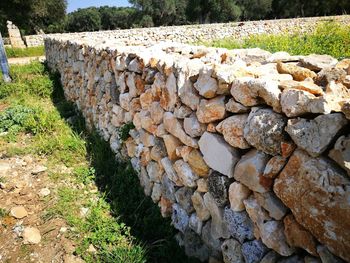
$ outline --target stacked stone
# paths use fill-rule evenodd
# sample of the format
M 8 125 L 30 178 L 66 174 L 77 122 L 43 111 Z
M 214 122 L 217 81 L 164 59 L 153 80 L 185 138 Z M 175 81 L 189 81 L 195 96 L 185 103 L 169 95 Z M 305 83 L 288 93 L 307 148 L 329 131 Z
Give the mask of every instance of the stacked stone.
M 104 39 L 118 39 L 118 41 L 123 42 L 127 45 L 142 45 L 145 43 L 157 43 L 161 41 L 165 41 L 185 43 L 193 43 L 203 41 L 210 41 L 230 37 L 236 39 L 243 39 L 250 35 L 263 34 L 300 33 L 312 32 L 316 28 L 319 23 L 323 23 L 329 21 L 333 21 L 345 25 L 349 24 L 350 18 L 349 14 L 340 16 L 318 17 L 272 20 L 251 21 L 228 23 L 221 23 L 198 25 L 193 25 L 147 28 L 140 28 L 121 30 L 114 30 L 91 32 L 70 33 L 60 34 L 50 34 L 46 36 L 52 38 L 58 37 L 61 38 L 75 39 L 80 38 L 91 39 L 91 38 L 99 40 Z M 34 46 L 43 45 L 43 35 L 31 35 L 24 37 L 28 46 Z M 293 28 L 294 32 L 286 32 L 287 29 Z
M 89 127 L 97 129 L 119 158 L 129 157 L 147 196 L 157 203 L 163 216 L 171 216 L 173 225 L 179 232 L 176 237 L 188 255 L 198 257 L 201 261 L 222 262 L 335 262 L 350 261 L 350 162 L 350 136 L 349 132 L 350 106 L 350 59 L 339 61 L 327 55 L 291 56 L 286 52 L 271 53 L 259 49 L 231 50 L 159 43 L 153 46 L 114 46 L 113 42 L 97 44 L 93 46 L 84 44 L 84 40 L 62 40 L 57 37 L 45 39 L 47 61 L 51 68 L 60 72 L 66 98 L 74 103 L 83 114 Z M 119 131 L 132 122 L 134 126 L 127 141 L 121 141 Z

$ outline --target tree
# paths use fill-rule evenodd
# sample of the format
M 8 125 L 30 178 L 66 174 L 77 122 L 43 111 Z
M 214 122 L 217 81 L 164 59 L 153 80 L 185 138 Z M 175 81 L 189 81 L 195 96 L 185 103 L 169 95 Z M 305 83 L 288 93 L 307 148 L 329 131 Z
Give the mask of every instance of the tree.
M 0 29 L 2 33 L 7 33 L 6 24 L 6 20 L 11 20 L 21 29 L 27 34 L 35 33 L 41 29 L 45 30 L 51 25 L 57 23 L 61 23 L 64 19 L 66 14 L 67 0 L 6 0 L 4 1 L 0 1 Z
M 76 32 L 93 31 L 97 31 L 101 29 L 101 17 L 98 8 L 92 7 L 89 8 L 79 9 L 78 10 L 68 14 L 68 20 L 66 29 L 70 32 Z
M 102 29 L 107 30 L 111 30 L 120 28 L 123 29 L 130 28 L 137 19 L 138 15 L 138 11 L 134 8 L 126 7 L 112 7 L 104 6 L 99 8 L 99 10 L 101 18 L 101 23 Z
M 242 9 L 242 20 L 255 20 L 269 18 L 272 12 L 272 1 L 274 0 L 241 0 L 240 3 L 239 3 Z M 294 1 L 293 4 L 295 3 Z

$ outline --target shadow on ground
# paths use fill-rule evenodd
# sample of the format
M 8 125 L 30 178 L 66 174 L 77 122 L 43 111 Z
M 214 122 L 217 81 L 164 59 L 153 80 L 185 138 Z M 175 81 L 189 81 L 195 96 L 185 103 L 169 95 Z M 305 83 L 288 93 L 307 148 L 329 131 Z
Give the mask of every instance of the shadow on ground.
M 96 183 L 100 191 L 105 194 L 106 200 L 110 203 L 113 215 L 131 228 L 131 233 L 136 239 L 139 242 L 145 246 L 147 253 L 147 262 L 178 262 L 185 263 L 200 262 L 192 258 L 188 258 L 184 253 L 184 249 L 179 247 L 174 238 L 176 231 L 170 224 L 170 220 L 162 218 L 158 206 L 154 204 L 150 198 L 145 196 L 143 190 L 140 186 L 139 180 L 130 163 L 126 162 L 119 162 L 115 160 L 115 155 L 111 150 L 108 142 L 106 142 L 94 131 L 89 133 L 85 126 L 84 119 L 76 113 L 73 105 L 65 100 L 62 88 L 57 74 L 50 74 L 54 84 L 54 90 L 52 100 L 62 117 L 66 119 L 74 120 L 71 125 L 72 129 L 86 141 L 88 155 L 87 157 L 96 172 Z

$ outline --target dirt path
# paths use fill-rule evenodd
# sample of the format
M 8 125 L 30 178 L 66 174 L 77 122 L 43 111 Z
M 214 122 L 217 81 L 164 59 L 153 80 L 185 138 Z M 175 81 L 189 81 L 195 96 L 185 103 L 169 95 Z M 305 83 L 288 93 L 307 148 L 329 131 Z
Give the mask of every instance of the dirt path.
M 75 249 L 73 242 L 68 239 L 69 233 L 69 228 L 64 220 L 56 217 L 50 217 L 49 208 L 51 203 L 56 197 L 56 189 L 57 185 L 48 177 L 45 159 L 35 159 L 31 156 L 15 157 L 8 158 L 5 153 L 0 153 L 0 202 L 1 206 L 0 217 L 0 262 L 8 263 L 17 262 L 63 262 L 68 263 L 83 262 L 80 258 L 75 257 L 73 253 Z
M 21 65 L 25 64 L 29 64 L 31 61 L 38 60 L 41 62 L 45 61 L 45 56 L 36 56 L 34 57 L 27 57 L 13 58 L 9 58 L 8 61 L 9 64 L 21 64 Z

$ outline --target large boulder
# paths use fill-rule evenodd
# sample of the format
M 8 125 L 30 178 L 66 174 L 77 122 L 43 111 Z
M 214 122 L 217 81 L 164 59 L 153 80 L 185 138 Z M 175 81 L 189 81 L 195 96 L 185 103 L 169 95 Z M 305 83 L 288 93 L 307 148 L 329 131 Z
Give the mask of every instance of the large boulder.
M 300 224 L 306 229 L 322 243 L 326 245 L 332 252 L 350 262 L 350 256 L 349 252 L 350 248 L 350 181 L 344 172 L 336 167 L 325 157 L 314 158 L 310 156 L 305 152 L 301 150 L 296 150 L 290 158 L 286 166 L 275 181 L 274 187 L 274 191 L 287 207 L 291 209 L 296 220 Z

